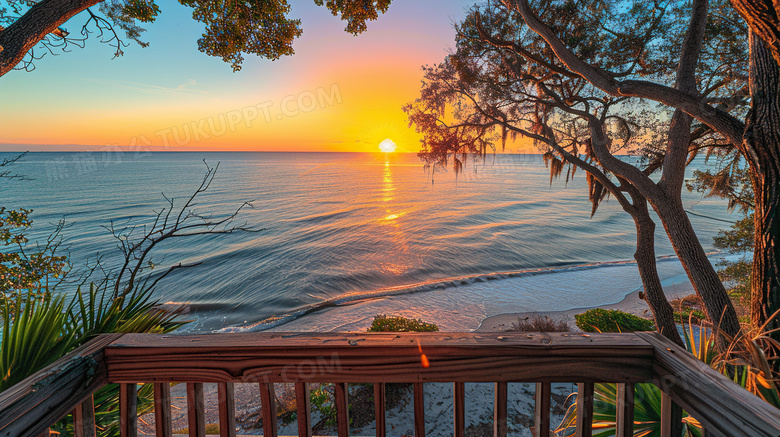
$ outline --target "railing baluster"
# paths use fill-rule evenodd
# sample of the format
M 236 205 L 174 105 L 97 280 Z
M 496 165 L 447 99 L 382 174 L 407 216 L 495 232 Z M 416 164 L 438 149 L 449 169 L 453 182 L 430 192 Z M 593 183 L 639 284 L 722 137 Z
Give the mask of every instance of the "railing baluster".
M 594 390 L 594 383 L 578 383 L 578 390 L 576 412 L 576 437 L 592 437 L 593 404 Z
M 508 390 L 508 384 L 505 382 L 496 382 L 494 390 L 494 416 L 493 420 L 494 424 L 494 437 L 506 437 L 507 433 L 507 412 Z
M 337 435 L 340 437 L 349 437 L 349 418 L 348 385 L 345 383 L 334 383 L 335 400 L 337 415 Z
M 312 435 L 311 413 L 310 390 L 308 383 L 296 383 L 295 386 L 296 397 L 297 417 L 298 429 L 299 437 L 311 437 Z
M 536 437 L 549 437 L 550 425 L 550 407 L 551 387 L 551 383 L 536 383 L 535 406 L 535 429 Z
M 204 398 L 203 383 L 187 383 L 187 402 L 188 414 L 189 436 L 192 437 L 205 437 L 205 411 Z
M 131 384 L 120 384 L 120 435 L 123 437 L 137 437 L 137 385 L 133 383 Z
M 682 433 L 682 408 L 672 401 L 671 397 L 664 393 L 662 393 L 661 414 L 661 437 L 679 437 Z
M 465 382 L 455 382 L 453 387 L 454 409 L 454 437 L 465 437 Z
M 232 383 L 218 383 L 218 397 L 219 419 L 220 437 L 236 437 L 235 414 L 235 409 L 234 386 Z
M 617 383 L 616 426 L 615 437 L 633 437 L 634 408 L 634 383 Z
M 414 411 L 415 433 L 415 437 L 425 437 L 425 425 L 424 402 L 424 388 L 423 383 L 414 383 L 413 389 L 414 391 Z
M 385 383 L 375 383 L 374 386 L 375 413 L 376 433 L 376 437 L 386 437 L 386 420 L 385 416 L 386 412 L 386 387 Z
M 171 405 L 170 392 L 170 383 L 154 383 L 155 421 L 156 437 L 172 437 Z
M 84 402 L 75 408 L 73 413 L 74 423 L 74 429 L 75 437 L 96 437 L 96 432 L 94 410 L 94 401 L 93 396 L 89 396 Z
M 274 387 L 273 383 L 260 383 L 261 404 L 263 420 L 263 437 L 277 437 L 277 419 Z

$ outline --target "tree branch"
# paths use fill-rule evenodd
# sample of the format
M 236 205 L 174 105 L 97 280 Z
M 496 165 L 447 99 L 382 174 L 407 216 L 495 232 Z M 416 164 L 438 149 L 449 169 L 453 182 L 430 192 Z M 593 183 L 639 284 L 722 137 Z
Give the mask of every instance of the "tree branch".
M 506 7 L 517 11 L 522 17 L 528 27 L 538 34 L 545 40 L 562 63 L 601 90 L 611 95 L 646 98 L 660 102 L 683 111 L 720 133 L 730 142 L 736 146 L 741 146 L 744 123 L 724 111 L 707 104 L 706 99 L 698 95 L 694 95 L 663 85 L 651 82 L 636 80 L 629 80 L 621 81 L 617 80 L 609 73 L 583 61 L 563 44 L 550 28 L 540 21 L 531 9 L 528 0 L 502 0 Z
M 21 17 L 0 33 L 0 45 L 3 49 L 0 53 L 0 77 L 10 71 L 23 60 L 27 53 L 50 33 L 54 32 L 63 24 L 75 15 L 100 2 L 102 0 L 44 0 L 34 5 Z

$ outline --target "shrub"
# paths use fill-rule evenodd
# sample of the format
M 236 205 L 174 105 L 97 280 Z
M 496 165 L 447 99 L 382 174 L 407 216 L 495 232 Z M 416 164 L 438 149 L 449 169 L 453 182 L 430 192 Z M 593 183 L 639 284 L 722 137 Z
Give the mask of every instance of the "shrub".
M 588 332 L 620 332 L 649 331 L 654 330 L 654 324 L 650 321 L 631 314 L 616 310 L 608 310 L 596 308 L 583 313 L 575 315 L 576 326 L 582 330 Z
M 567 332 L 571 330 L 565 320 L 553 320 L 546 316 L 543 317 L 536 315 L 531 318 L 522 319 L 518 318 L 518 322 L 512 323 L 512 327 L 507 331 L 532 332 Z
M 438 325 L 424 322 L 419 319 L 411 319 L 399 316 L 380 315 L 375 316 L 375 317 L 371 325 L 368 329 L 368 332 L 432 332 L 439 331 Z

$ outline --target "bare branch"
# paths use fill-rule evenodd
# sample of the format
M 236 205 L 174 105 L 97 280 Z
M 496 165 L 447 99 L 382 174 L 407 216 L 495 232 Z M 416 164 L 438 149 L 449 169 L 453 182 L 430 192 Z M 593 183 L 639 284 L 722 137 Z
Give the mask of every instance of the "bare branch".
M 229 234 L 240 231 L 249 232 L 259 232 L 264 229 L 253 229 L 245 223 L 236 224 L 235 220 L 243 209 L 252 206 L 250 202 L 243 203 L 230 214 L 224 217 L 216 219 L 209 216 L 204 216 L 193 211 L 196 198 L 209 188 L 214 179 L 218 166 L 210 167 L 205 161 L 206 173 L 197 189 L 181 206 L 177 207 L 173 198 L 162 195 L 168 205 L 156 213 L 154 220 L 148 227 L 143 227 L 143 234 L 137 241 L 133 241 L 133 233 L 140 228 L 133 226 L 127 226 L 117 229 L 112 222 L 108 228 L 118 241 L 118 246 L 124 257 L 123 262 L 114 281 L 113 290 L 114 297 L 122 297 L 134 290 L 141 274 L 148 269 L 154 268 L 150 258 L 154 248 L 166 240 L 200 235 L 219 234 Z M 185 264 L 180 263 L 167 269 L 165 273 L 155 278 L 150 286 L 154 286 L 161 280 L 177 269 L 199 265 L 201 263 Z M 143 284 L 148 284 L 149 278 Z

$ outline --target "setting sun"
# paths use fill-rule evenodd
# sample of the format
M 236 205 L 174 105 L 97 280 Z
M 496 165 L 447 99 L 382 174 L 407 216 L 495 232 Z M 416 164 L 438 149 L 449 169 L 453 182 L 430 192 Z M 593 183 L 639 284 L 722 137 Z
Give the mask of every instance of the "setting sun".
M 385 153 L 391 153 L 395 151 L 396 150 L 396 146 L 395 142 L 390 139 L 385 139 L 378 146 L 381 151 Z

